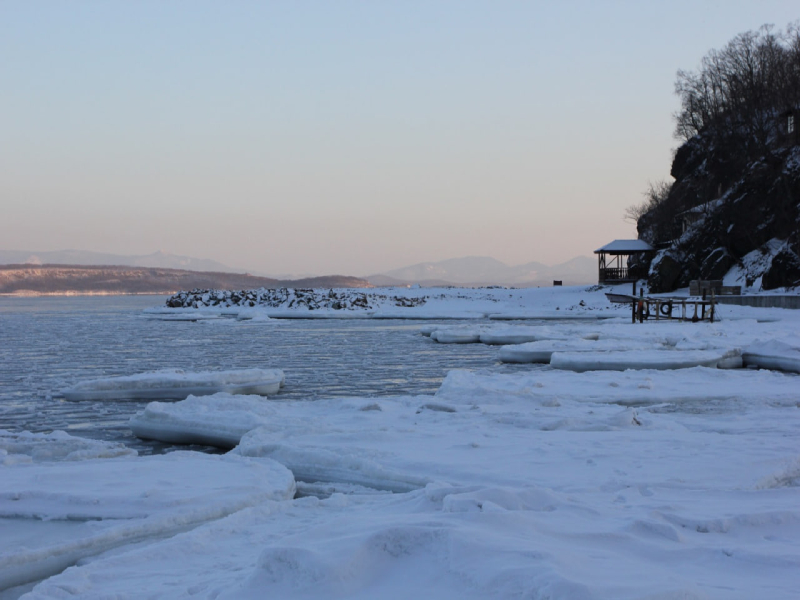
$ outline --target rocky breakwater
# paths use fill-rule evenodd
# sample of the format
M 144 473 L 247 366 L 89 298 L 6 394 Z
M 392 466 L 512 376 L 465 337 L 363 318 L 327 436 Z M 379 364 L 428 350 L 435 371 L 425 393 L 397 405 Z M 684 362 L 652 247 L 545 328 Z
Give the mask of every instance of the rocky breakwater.
M 268 289 L 263 288 L 254 290 L 237 290 L 196 289 L 189 291 L 182 291 L 167 299 L 166 304 L 168 308 L 207 308 L 260 307 L 277 309 L 334 310 L 368 310 L 386 306 L 411 307 L 425 305 L 428 296 L 412 297 L 391 296 L 387 294 L 369 293 L 346 289 L 342 290 L 298 289 L 290 288 Z

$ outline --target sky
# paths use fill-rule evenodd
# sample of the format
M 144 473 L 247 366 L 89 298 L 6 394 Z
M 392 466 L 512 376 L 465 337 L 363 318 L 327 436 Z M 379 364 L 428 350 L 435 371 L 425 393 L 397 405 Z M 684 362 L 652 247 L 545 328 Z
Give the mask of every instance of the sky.
M 40 251 L 72 249 L 127 254 L 162 252 L 206 258 L 262 274 L 342 274 L 364 276 L 421 262 L 468 256 L 491 256 L 513 266 L 533 261 L 556 264 L 592 251 L 615 238 L 636 238 L 635 226 L 623 220 L 624 208 L 640 202 L 648 183 L 670 178 L 675 113 L 680 105 L 673 89 L 678 69 L 695 69 L 709 49 L 720 48 L 739 33 L 770 23 L 781 29 L 800 18 L 796 1 L 478 2 L 469 1 L 377 2 L 1 1 L 0 12 L 0 249 Z

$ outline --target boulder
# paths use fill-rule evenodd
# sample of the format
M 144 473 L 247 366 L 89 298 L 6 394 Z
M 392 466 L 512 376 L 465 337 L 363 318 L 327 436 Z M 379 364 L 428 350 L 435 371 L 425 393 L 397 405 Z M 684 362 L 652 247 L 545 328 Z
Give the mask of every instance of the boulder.
M 800 258 L 793 252 L 787 248 L 781 251 L 774 256 L 768 269 L 764 274 L 762 280 L 762 288 L 768 290 L 783 287 L 794 287 L 800 285 Z
M 663 293 L 675 289 L 683 273 L 684 269 L 682 264 L 672 256 L 666 253 L 659 253 L 651 264 L 648 280 L 648 287 L 651 292 L 656 293 Z
M 703 279 L 714 280 L 721 280 L 724 276 L 736 263 L 735 258 L 724 248 L 718 247 L 709 254 L 702 263 L 701 270 L 701 275 Z

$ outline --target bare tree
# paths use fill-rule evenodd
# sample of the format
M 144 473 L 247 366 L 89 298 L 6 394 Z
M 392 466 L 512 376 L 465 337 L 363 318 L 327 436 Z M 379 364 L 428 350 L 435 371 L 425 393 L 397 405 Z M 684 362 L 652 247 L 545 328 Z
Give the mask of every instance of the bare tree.
M 648 189 L 643 193 L 644 199 L 641 203 L 628 206 L 624 211 L 623 220 L 635 223 L 637 223 L 642 216 L 656 209 L 667 199 L 672 188 L 672 183 L 665 180 L 660 180 L 655 182 L 648 182 Z
M 675 90 L 681 101 L 681 109 L 675 114 L 677 139 L 687 140 L 708 128 L 712 128 L 719 142 L 734 143 L 747 149 L 761 150 L 766 147 L 773 128 L 775 115 L 785 110 L 797 108 L 800 104 L 800 23 L 788 25 L 786 32 L 774 32 L 772 26 L 766 25 L 757 30 L 739 34 L 721 50 L 712 50 L 703 58 L 698 71 L 678 71 Z

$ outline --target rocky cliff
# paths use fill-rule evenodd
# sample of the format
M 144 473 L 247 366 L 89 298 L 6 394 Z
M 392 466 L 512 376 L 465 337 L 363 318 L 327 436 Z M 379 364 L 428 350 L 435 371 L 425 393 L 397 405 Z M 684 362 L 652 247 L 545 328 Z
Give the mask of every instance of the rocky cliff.
M 783 33 L 768 26 L 738 35 L 721 50 L 713 50 L 703 59 L 697 71 L 679 71 L 675 90 L 681 99 L 681 109 L 676 115 L 676 136 L 684 141 L 675 154 L 671 170 L 675 182 L 658 189 L 664 193 L 651 195 L 637 223 L 639 235 L 659 250 L 643 267 L 648 267 L 650 290 L 663 293 L 687 285 L 691 279 L 725 279 L 727 283 L 762 290 L 800 286 L 800 100 L 800 24 L 792 24 Z
M 660 249 L 649 265 L 648 285 L 653 292 L 664 292 L 687 286 L 691 279 L 729 279 L 744 286 L 767 290 L 800 285 L 800 238 L 798 234 L 800 191 L 800 144 L 783 145 L 773 142 L 761 155 L 749 158 L 737 157 L 737 149 L 716 148 L 712 135 L 699 134 L 679 148 L 674 159 L 671 173 L 675 180 L 668 197 L 658 207 L 642 216 L 638 222 L 639 236 Z

